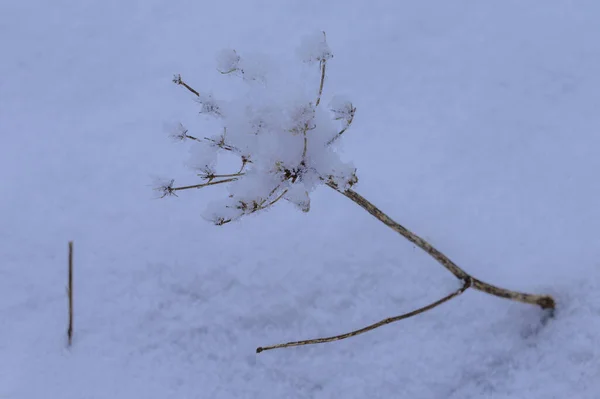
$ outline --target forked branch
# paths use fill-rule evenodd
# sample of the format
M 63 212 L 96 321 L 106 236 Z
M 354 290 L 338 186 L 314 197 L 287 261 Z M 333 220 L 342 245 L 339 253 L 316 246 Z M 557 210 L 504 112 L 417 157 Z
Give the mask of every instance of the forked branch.
M 272 349 L 331 342 L 355 336 L 385 325 L 411 317 L 430 310 L 459 295 L 471 287 L 488 294 L 524 303 L 536 305 L 551 311 L 555 310 L 555 301 L 551 296 L 530 294 L 518 292 L 494 286 L 473 277 L 462 269 L 441 252 L 420 237 L 396 222 L 369 201 L 351 189 L 341 190 L 333 181 L 326 184 L 356 203 L 380 221 L 426 252 L 455 276 L 463 282 L 463 286 L 457 291 L 429 305 L 408 313 L 386 319 L 358 330 L 336 336 L 292 342 L 257 348 L 257 353 Z
M 337 140 L 351 127 L 354 117 L 356 111 L 356 107 L 352 107 L 350 111 L 349 119 L 347 120 L 346 124 L 343 129 L 337 133 L 334 137 L 329 140 L 326 144 L 328 146 L 332 144 Z
M 472 279 L 472 287 L 480 291 L 496 296 L 520 302 L 539 306 L 543 309 L 555 309 L 555 302 L 552 296 L 531 294 L 518 292 L 494 286 L 473 277 L 462 269 L 445 255 L 426 241 L 403 226 L 396 222 L 365 198 L 351 189 L 345 190 L 341 190 L 330 181 L 329 186 L 347 197 L 360 206 L 380 221 L 385 224 L 430 255 L 456 277 L 461 280 Z

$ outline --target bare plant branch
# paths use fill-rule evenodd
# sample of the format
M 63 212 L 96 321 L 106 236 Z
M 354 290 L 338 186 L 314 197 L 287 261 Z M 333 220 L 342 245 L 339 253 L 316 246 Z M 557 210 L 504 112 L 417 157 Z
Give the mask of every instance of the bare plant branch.
M 385 224 L 430 255 L 456 277 L 461 280 L 472 279 L 474 288 L 480 291 L 496 296 L 524 303 L 537 305 L 544 309 L 555 309 L 555 301 L 551 296 L 545 295 L 538 295 L 518 292 L 494 286 L 477 279 L 471 276 L 452 261 L 445 255 L 423 239 L 395 221 L 359 194 L 350 189 L 343 191 L 338 188 L 333 182 L 327 182 L 330 187 L 346 196 L 380 221 Z
M 194 89 L 188 85 L 188 84 L 183 81 L 180 74 L 178 74 L 174 76 L 173 81 L 175 84 L 183 86 L 198 97 L 200 96 L 199 92 Z
M 167 184 L 157 188 L 155 189 L 163 193 L 160 198 L 163 198 L 167 196 L 178 196 L 174 193 L 177 191 L 192 189 L 197 189 L 209 186 L 221 184 L 231 182 L 238 180 L 238 177 L 228 178 L 223 180 L 215 181 L 210 181 L 205 183 L 194 185 L 177 187 L 173 187 L 174 181 L 173 179 Z
M 73 241 L 69 241 L 68 246 L 69 250 L 68 261 L 68 288 L 69 312 L 69 319 L 67 333 L 68 343 L 69 348 L 72 344 L 74 321 L 74 313 L 73 290 Z
M 307 151 L 308 143 L 307 130 L 309 129 L 305 128 L 303 134 L 304 143 L 303 144 L 302 163 L 306 163 L 305 162 Z
M 186 133 L 183 135 L 184 139 L 189 139 L 200 142 L 203 142 L 202 139 L 200 139 L 196 137 L 192 136 L 188 134 L 187 135 L 187 130 Z
M 174 192 L 177 191 L 190 189 L 197 188 L 195 189 L 202 188 L 208 186 L 216 185 L 231 182 L 238 180 L 237 178 L 230 178 L 218 181 L 213 181 L 201 184 L 195 185 L 186 186 L 178 187 L 171 187 L 170 191 Z
M 328 146 L 332 144 L 344 134 L 350 127 L 353 121 L 356 110 L 356 109 L 357 108 L 353 107 L 350 114 L 350 118 L 348 120 L 346 125 L 338 134 L 328 141 L 326 145 Z
M 211 181 L 217 178 L 225 178 L 236 177 L 240 177 L 245 175 L 245 173 L 241 172 L 237 172 L 239 173 L 225 174 L 217 174 L 207 173 L 199 174 L 197 175 L 203 179 L 206 179 L 210 181 Z
M 282 198 L 284 197 L 284 196 L 288 191 L 288 189 L 284 189 L 281 194 L 273 200 L 266 206 L 261 209 L 265 209 L 273 205 L 277 202 Z
M 320 61 L 320 65 L 321 75 L 319 89 L 318 96 L 314 107 L 318 107 L 321 101 L 322 93 L 323 93 L 324 83 L 326 72 L 326 61 L 327 60 L 323 59 Z
M 330 337 L 313 339 L 291 342 L 263 347 L 258 347 L 256 350 L 257 354 L 267 350 L 313 344 L 332 342 L 356 336 L 367 332 L 388 324 L 406 319 L 412 317 L 430 310 L 460 295 L 471 286 L 471 278 L 464 281 L 462 288 L 426 306 L 404 314 L 388 318 L 363 328 L 347 333 Z
M 238 172 L 236 173 L 241 174 L 243 172 L 248 162 L 248 159 L 246 157 L 242 156 L 241 158 L 242 162 L 242 164 Z
M 324 58 L 320 60 L 320 64 L 321 76 L 320 81 L 319 90 L 317 98 L 315 105 L 315 107 L 318 107 L 320 103 L 323 91 L 326 72 L 326 62 L 327 62 L 326 58 Z M 323 31 L 324 40 L 326 41 L 326 33 Z
M 222 218 L 214 222 L 218 227 L 236 220 L 243 215 L 249 215 L 260 211 L 266 209 L 270 207 L 278 201 L 286 194 L 288 190 L 286 189 L 276 198 L 265 205 L 264 205 L 268 200 L 268 199 L 280 186 L 279 184 L 271 193 L 268 197 L 259 203 L 253 202 L 250 206 L 245 202 L 241 202 L 241 204 L 236 207 L 244 212 L 239 217 L 233 218 Z M 233 208 L 233 206 L 228 206 L 229 208 Z
M 232 145 L 226 144 L 224 138 L 220 140 L 216 140 L 211 138 L 205 137 L 204 138 L 200 140 L 196 139 L 196 140 L 200 141 L 204 140 L 208 142 L 210 142 L 222 149 L 228 151 L 233 152 L 237 154 L 241 154 L 242 151 Z M 251 162 L 250 160 L 246 160 L 246 162 Z

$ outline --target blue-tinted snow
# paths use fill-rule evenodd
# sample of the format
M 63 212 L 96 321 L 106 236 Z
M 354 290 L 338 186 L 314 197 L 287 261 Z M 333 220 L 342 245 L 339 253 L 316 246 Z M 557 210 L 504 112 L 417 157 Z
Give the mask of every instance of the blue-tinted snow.
M 499 2 L 441 1 L 226 1 L 40 1 L 0 2 L 0 353 L 0 398 L 124 398 L 600 398 L 600 183 L 598 179 L 600 139 L 600 6 L 594 1 Z M 172 74 L 181 73 L 195 88 L 231 96 L 231 84 L 216 71 L 215 57 L 226 48 L 284 57 L 293 53 L 305 34 L 324 29 L 335 57 L 329 62 L 326 99 L 335 93 L 352 99 L 357 111 L 353 126 L 340 145 L 346 160 L 355 162 L 360 180 L 357 190 L 398 220 L 433 243 L 475 276 L 509 288 L 556 295 L 557 316 L 542 327 L 539 310 L 472 291 L 430 312 L 345 341 L 254 354 L 256 346 L 339 333 L 421 306 L 457 288 L 458 282 L 439 265 L 342 196 L 324 187 L 313 194 L 311 213 L 303 214 L 288 204 L 218 229 L 199 216 L 207 203 L 224 193 L 216 189 L 182 193 L 179 198 L 155 199 L 151 183 L 156 176 L 197 183 L 185 165 L 188 149 L 169 140 L 162 125 L 179 121 L 191 129 L 210 130 L 189 93 L 171 83 Z M 66 350 L 66 248 L 69 239 L 75 240 L 75 338 L 73 348 Z

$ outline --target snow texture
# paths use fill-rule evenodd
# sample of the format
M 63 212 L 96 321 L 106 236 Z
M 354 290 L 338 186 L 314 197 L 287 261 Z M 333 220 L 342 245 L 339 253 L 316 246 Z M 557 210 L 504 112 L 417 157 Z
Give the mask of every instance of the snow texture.
M 600 395 L 600 179 L 600 112 L 600 4 L 596 1 L 499 2 L 445 1 L 278 1 L 204 2 L 199 1 L 0 1 L 0 182 L 0 399 L 252 398 L 540 398 L 597 399 Z M 328 108 L 340 109 L 332 95 L 350 99 L 357 111 L 351 128 L 331 147 L 345 164 L 352 161 L 361 179 L 355 190 L 429 241 L 478 278 L 513 289 L 554 295 L 558 305 L 555 317 L 543 324 L 540 309 L 471 291 L 425 314 L 340 342 L 254 353 L 258 346 L 341 333 L 425 305 L 455 290 L 460 283 L 430 258 L 341 195 L 323 185 L 310 193 L 310 213 L 297 212 L 284 204 L 224 226 L 214 227 L 200 216 L 209 203 L 226 197 L 229 189 L 247 193 L 251 186 L 213 187 L 178 192 L 178 197 L 154 199 L 153 180 L 156 175 L 187 185 L 199 182 L 187 163 L 199 157 L 190 138 L 174 144 L 162 126 L 202 137 L 219 138 L 223 119 L 202 114 L 193 94 L 170 81 L 178 73 L 203 95 L 203 104 L 223 104 L 223 111 L 241 112 L 235 101 L 256 96 L 255 106 L 304 104 L 315 95 L 319 61 L 309 45 L 296 54 L 306 35 L 324 30 L 335 57 L 328 60 L 323 108 L 314 115 L 330 131 L 338 131 L 348 119 L 335 120 Z M 75 329 L 73 346 L 67 349 L 67 241 L 75 241 Z M 228 153 L 217 156 L 218 171 L 240 168 L 239 157 Z M 287 198 L 303 208 L 302 187 L 294 187 Z M 245 182 L 270 185 L 258 173 Z M 241 61 L 224 54 L 222 49 L 236 49 Z M 222 75 L 224 65 L 245 70 Z M 272 101 L 263 94 L 268 81 Z

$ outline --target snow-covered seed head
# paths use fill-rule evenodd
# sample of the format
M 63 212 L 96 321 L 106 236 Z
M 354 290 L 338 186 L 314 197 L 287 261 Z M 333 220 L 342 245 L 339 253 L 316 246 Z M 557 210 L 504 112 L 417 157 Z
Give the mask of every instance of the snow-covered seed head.
M 184 127 L 181 123 L 177 123 L 171 130 L 169 136 L 170 136 L 172 140 L 177 142 L 186 140 L 188 138 L 187 133 L 188 133 L 188 129 Z
M 229 74 L 240 70 L 240 57 L 235 50 L 231 49 L 223 50 L 217 55 L 217 69 L 220 73 L 225 74 Z
M 268 208 L 283 199 L 304 212 L 310 211 L 310 194 L 319 185 L 328 184 L 339 190 L 347 190 L 357 183 L 356 168 L 350 163 L 343 162 L 331 144 L 347 130 L 354 116 L 355 109 L 350 101 L 336 97 L 330 104 L 330 111 L 320 106 L 326 74 L 326 64 L 333 56 L 324 32 L 317 32 L 303 39 L 297 54 L 304 63 L 319 63 L 319 69 L 315 73 L 315 81 L 308 83 L 295 78 L 293 66 L 265 70 L 266 63 L 257 57 L 247 59 L 234 50 L 225 50 L 217 55 L 217 70 L 221 73 L 240 77 L 249 85 L 244 94 L 227 101 L 216 100 L 211 94 L 194 90 L 176 74 L 174 81 L 196 95 L 201 107 L 201 113 L 215 116 L 222 127 L 222 134 L 210 137 L 197 134 L 190 135 L 182 125 L 173 136 L 182 139 L 191 138 L 192 146 L 189 164 L 204 183 L 186 187 L 173 187 L 172 180 L 161 188 L 163 195 L 172 195 L 178 190 L 224 184 L 228 191 L 223 200 L 210 204 L 203 216 L 219 226 Z M 221 157 L 217 153 L 239 156 L 241 162 L 231 166 L 231 156 Z M 221 171 L 217 161 L 227 162 L 229 170 Z

